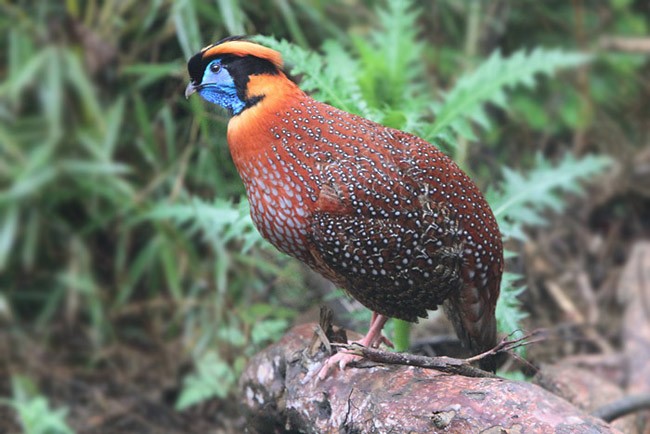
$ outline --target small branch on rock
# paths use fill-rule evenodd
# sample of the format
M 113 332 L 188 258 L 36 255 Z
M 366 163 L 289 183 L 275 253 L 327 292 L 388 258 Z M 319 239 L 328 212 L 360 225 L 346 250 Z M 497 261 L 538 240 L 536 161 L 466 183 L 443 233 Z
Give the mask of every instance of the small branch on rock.
M 597 409 L 590 413 L 594 416 L 609 422 L 619 418 L 642 410 L 646 410 L 650 409 L 650 394 L 637 395 L 627 396 Z
M 545 329 L 537 329 L 517 339 L 509 339 L 515 332 L 512 333 L 504 338 L 493 348 L 485 352 L 469 358 L 465 359 L 466 362 L 472 363 L 497 354 L 506 353 L 520 347 L 527 346 L 538 342 L 545 341 L 547 332 Z
M 480 369 L 470 364 L 484 358 L 511 351 L 516 348 L 538 342 L 545 338 L 539 336 L 546 332 L 540 329 L 532 332 L 520 338 L 508 340 L 509 336 L 505 338 L 491 350 L 466 359 L 460 359 L 443 356 L 433 357 L 385 351 L 361 346 L 357 344 L 330 344 L 333 346 L 355 355 L 361 356 L 373 362 L 380 363 L 413 366 L 429 369 L 434 369 L 442 372 L 476 378 L 499 378 L 495 375 Z
M 398 353 L 365 347 L 354 343 L 352 344 L 333 344 L 333 346 L 343 349 L 347 352 L 363 357 L 373 362 L 388 364 L 413 366 L 428 369 L 434 369 L 442 372 L 476 378 L 499 378 L 495 375 L 473 366 L 466 360 L 442 356 L 433 357 L 417 355 L 405 353 Z

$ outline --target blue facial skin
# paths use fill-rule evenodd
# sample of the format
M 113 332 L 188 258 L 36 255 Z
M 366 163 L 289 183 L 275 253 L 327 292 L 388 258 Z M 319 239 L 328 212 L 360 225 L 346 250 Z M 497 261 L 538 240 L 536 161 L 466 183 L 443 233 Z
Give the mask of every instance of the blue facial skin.
M 221 106 L 228 110 L 233 115 L 237 115 L 246 107 L 246 103 L 238 97 L 234 81 L 226 68 L 222 67 L 219 59 L 215 59 L 206 68 L 201 83 L 197 88 L 199 95 L 207 101 Z

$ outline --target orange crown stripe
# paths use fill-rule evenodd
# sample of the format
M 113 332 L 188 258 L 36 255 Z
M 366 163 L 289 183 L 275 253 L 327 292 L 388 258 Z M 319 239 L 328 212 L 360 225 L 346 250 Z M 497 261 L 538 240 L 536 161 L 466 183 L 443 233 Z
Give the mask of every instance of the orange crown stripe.
M 249 55 L 270 61 L 277 67 L 281 69 L 283 65 L 283 60 L 281 54 L 274 50 L 252 42 L 246 41 L 230 41 L 217 45 L 213 45 L 205 48 L 202 56 L 203 58 L 228 54 L 239 56 L 245 56 Z

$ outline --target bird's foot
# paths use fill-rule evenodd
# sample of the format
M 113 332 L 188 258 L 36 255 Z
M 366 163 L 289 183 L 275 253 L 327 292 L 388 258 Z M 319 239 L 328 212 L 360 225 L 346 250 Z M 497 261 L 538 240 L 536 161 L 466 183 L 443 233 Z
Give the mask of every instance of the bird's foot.
M 362 359 L 362 357 L 357 355 L 345 352 L 345 349 L 340 349 L 337 353 L 331 356 L 325 360 L 323 365 L 318 373 L 318 380 L 324 380 L 329 375 L 330 371 L 335 370 L 337 366 L 339 370 L 343 371 L 347 365 L 358 360 Z M 355 341 L 348 344 L 358 344 L 362 345 L 362 341 Z
M 364 358 L 361 356 L 349 353 L 342 349 L 341 349 L 335 354 L 331 356 L 325 361 L 318 374 L 319 380 L 324 380 L 332 370 L 338 368 L 342 371 L 349 364 Z M 370 337 L 370 340 L 367 336 L 360 340 L 349 342 L 349 345 L 356 344 L 362 346 L 373 348 L 378 348 L 380 344 L 385 344 L 391 348 L 395 348 L 393 342 L 382 334 L 377 337 Z
M 394 344 L 386 337 L 382 333 L 383 327 L 388 319 L 388 317 L 373 312 L 370 327 L 368 332 L 361 340 L 352 342 L 349 344 L 358 344 L 365 347 L 376 348 L 383 343 L 394 349 Z M 326 378 L 331 370 L 337 366 L 342 370 L 350 363 L 362 358 L 361 356 L 355 355 L 347 352 L 343 349 L 330 357 L 326 360 L 318 373 L 318 377 L 321 381 Z M 311 380 L 311 374 L 307 377 Z

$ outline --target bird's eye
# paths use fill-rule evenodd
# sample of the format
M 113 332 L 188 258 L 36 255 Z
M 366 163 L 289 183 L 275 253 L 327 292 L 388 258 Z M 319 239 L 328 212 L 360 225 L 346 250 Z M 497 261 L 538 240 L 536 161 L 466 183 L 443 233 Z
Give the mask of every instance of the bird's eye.
M 209 67 L 211 72 L 216 74 L 217 73 L 221 70 L 221 65 L 217 63 L 212 63 Z

